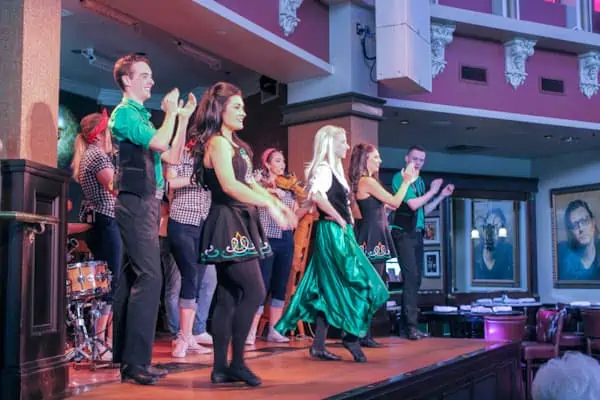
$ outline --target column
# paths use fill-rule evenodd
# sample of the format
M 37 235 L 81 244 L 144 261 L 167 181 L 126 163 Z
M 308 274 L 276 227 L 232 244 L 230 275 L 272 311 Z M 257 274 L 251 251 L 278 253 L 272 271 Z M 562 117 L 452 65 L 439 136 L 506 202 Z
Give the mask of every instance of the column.
M 304 164 L 312 159 L 314 137 L 318 129 L 325 125 L 330 124 L 342 127 L 346 130 L 348 143 L 351 147 L 362 142 L 378 145 L 378 134 L 379 124 L 383 115 L 383 106 L 385 101 L 379 98 L 355 93 L 342 94 L 289 105 L 283 109 L 283 123 L 288 126 L 288 164 L 290 172 L 294 172 L 300 179 L 304 179 Z M 350 156 L 350 150 L 343 166 L 347 172 Z
M 374 8 L 355 4 L 350 0 L 344 0 L 330 5 L 329 18 L 329 43 L 330 63 L 334 66 L 335 72 L 331 75 L 288 84 L 288 103 L 296 103 L 323 97 L 352 92 L 360 93 L 372 96 L 377 96 L 377 85 L 373 60 L 365 60 L 363 52 L 363 45 L 368 57 L 374 57 L 376 52 L 375 41 L 375 15 Z
M 0 206 L 0 397 L 8 399 L 51 398 L 61 397 L 67 388 L 68 370 L 64 355 L 65 339 L 65 282 L 66 204 L 68 173 L 56 169 L 57 155 L 57 129 L 60 51 L 61 0 L 1 0 L 0 5 L 0 41 L 4 47 L 0 60 L 0 127 L 0 138 L 4 144 L 0 156 L 1 185 Z

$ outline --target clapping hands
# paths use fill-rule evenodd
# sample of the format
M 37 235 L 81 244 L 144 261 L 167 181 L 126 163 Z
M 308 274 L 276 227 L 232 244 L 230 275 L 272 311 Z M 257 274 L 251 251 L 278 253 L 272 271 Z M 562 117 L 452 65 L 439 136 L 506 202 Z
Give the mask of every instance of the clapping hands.
M 161 103 L 161 109 L 166 113 L 178 113 L 179 99 L 180 94 L 179 89 L 175 88 L 167 93 L 164 97 Z
M 418 178 L 419 176 L 419 172 L 415 170 L 414 164 L 413 163 L 409 163 L 406 167 L 401 170 L 401 174 L 404 182 L 411 183 L 415 182 Z
M 187 102 L 184 107 L 183 102 L 183 100 L 180 100 L 179 103 L 178 113 L 180 117 L 187 118 L 189 118 L 192 114 L 196 108 L 197 104 L 197 102 L 196 98 L 193 93 L 189 93 Z

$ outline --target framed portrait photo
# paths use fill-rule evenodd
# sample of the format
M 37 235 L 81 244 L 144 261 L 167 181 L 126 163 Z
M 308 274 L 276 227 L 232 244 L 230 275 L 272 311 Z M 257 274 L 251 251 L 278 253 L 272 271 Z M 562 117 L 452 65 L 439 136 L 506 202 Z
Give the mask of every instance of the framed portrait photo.
M 470 235 L 472 252 L 472 286 L 505 287 L 516 287 L 520 285 L 519 253 L 519 207 L 518 202 L 507 200 L 476 199 L 472 200 L 472 211 L 471 215 L 473 228 Z
M 424 277 L 433 278 L 441 278 L 440 254 L 440 250 L 434 250 L 432 251 L 424 251 Z
M 550 190 L 551 202 L 553 261 L 553 282 L 555 288 L 600 288 L 600 240 L 596 218 L 600 210 L 600 184 L 588 185 L 554 189 Z
M 436 245 L 440 244 L 440 217 L 431 217 L 425 218 L 424 237 L 424 242 L 423 240 L 424 245 Z

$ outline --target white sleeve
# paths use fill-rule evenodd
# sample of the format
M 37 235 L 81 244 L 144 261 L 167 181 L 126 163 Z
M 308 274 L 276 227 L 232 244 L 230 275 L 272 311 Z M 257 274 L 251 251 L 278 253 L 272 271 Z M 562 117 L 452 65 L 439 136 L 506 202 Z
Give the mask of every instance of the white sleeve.
M 327 198 L 327 191 L 331 188 L 333 180 L 333 175 L 331 170 L 329 166 L 325 164 L 322 164 L 317 166 L 313 175 L 311 179 L 310 184 L 309 196 L 311 196 L 315 193 L 320 193 Z

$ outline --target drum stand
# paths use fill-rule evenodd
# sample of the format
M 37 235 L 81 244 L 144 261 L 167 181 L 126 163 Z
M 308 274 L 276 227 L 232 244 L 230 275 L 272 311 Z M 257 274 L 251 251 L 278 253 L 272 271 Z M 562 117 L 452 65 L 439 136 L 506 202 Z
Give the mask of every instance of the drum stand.
M 73 326 L 73 333 L 71 337 L 73 348 L 69 350 L 65 357 L 69 361 L 73 361 L 78 364 L 73 365 L 74 369 L 87 368 L 91 370 L 95 370 L 99 368 L 115 367 L 112 361 L 105 361 L 101 359 L 103 355 L 112 350 L 105 341 L 101 340 L 97 335 L 95 326 L 97 321 L 100 316 L 100 310 L 105 303 L 94 299 L 76 298 L 68 302 L 67 311 L 67 325 Z M 88 332 L 84 315 L 84 308 L 90 305 L 90 332 Z M 71 311 L 71 306 L 75 306 L 75 312 Z

